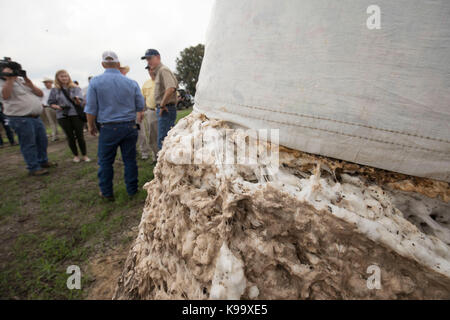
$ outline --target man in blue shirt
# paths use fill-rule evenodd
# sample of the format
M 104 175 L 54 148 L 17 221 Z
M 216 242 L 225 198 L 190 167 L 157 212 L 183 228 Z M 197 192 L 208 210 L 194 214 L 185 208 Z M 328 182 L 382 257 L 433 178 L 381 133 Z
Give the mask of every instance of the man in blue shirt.
M 113 187 L 113 166 L 118 147 L 120 147 L 124 164 L 124 175 L 127 192 L 131 197 L 137 193 L 138 183 L 138 171 L 136 159 L 136 144 L 138 136 L 136 121 L 141 122 L 145 104 L 143 95 L 137 82 L 122 75 L 119 70 L 120 63 L 116 54 L 111 51 L 105 51 L 102 56 L 102 66 L 106 69 L 103 74 L 95 77 L 90 81 L 87 93 L 85 111 L 88 122 L 88 130 L 94 137 L 97 133 L 96 120 L 100 125 L 100 133 L 98 145 L 98 157 L 99 169 L 98 174 L 101 197 L 114 202 Z

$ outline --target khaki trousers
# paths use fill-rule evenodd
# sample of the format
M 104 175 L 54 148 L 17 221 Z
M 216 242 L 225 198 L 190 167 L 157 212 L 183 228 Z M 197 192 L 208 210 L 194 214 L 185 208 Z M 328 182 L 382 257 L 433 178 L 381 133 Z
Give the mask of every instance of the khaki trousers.
M 58 138 L 58 124 L 56 116 L 56 111 L 53 109 L 49 107 L 45 107 L 44 110 L 46 116 L 52 132 L 52 139 L 53 141 Z
M 158 149 L 157 144 L 157 125 L 158 127 L 156 112 L 155 110 L 151 110 L 147 108 L 144 114 L 144 118 L 141 124 L 141 128 L 139 133 L 138 142 L 138 146 L 142 157 L 147 157 L 151 154 L 153 158 L 154 162 L 157 158 Z

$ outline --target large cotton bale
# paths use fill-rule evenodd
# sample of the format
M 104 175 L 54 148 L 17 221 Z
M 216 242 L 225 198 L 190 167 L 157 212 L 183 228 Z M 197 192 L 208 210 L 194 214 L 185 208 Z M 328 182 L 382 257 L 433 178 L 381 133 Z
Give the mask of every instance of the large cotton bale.
M 178 123 L 165 139 L 153 180 L 145 186 L 148 195 L 137 237 L 131 249 L 114 296 L 118 299 L 411 299 L 450 299 L 450 128 L 450 19 L 450 3 L 446 1 L 377 1 L 381 14 L 381 29 L 371 29 L 366 26 L 368 1 L 315 1 L 225 0 L 215 4 L 207 38 L 205 55 L 197 90 L 195 112 Z M 277 129 L 277 134 L 258 138 L 258 133 L 247 129 Z M 224 154 L 231 157 L 246 154 L 250 162 L 225 162 Z
M 131 249 L 115 295 L 116 299 L 301 299 L 372 298 L 395 299 L 450 298 L 450 213 L 448 201 L 450 196 L 449 183 L 411 177 L 282 148 L 279 153 L 279 170 L 266 175 L 262 174 L 268 166 L 259 164 L 223 164 L 218 160 L 220 145 L 240 150 L 256 143 L 254 139 L 242 137 L 245 131 L 228 131 L 226 122 L 207 119 L 204 115 L 193 114 L 176 125 L 165 140 L 153 181 L 145 185 L 148 195 L 137 238 Z M 380 276 L 379 288 L 371 277 L 377 270 Z M 202 164 L 187 164 L 186 159 L 194 161 L 202 155 Z M 200 149 L 192 153 L 194 141 L 202 141 Z M 275 145 L 269 143 L 261 146 L 269 149 Z M 247 141 L 239 145 L 234 141 Z

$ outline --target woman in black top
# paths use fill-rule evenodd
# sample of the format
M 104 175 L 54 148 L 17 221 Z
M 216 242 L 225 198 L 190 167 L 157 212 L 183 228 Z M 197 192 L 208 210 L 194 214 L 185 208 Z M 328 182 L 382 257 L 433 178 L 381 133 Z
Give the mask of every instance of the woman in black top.
M 83 95 L 81 89 L 74 84 L 66 70 L 59 70 L 55 76 L 55 88 L 52 89 L 48 100 L 50 107 L 56 110 L 56 115 L 58 122 L 65 132 L 69 146 L 74 156 L 73 161 L 76 162 L 81 162 L 77 147 L 77 142 L 82 155 L 82 160 L 87 162 L 91 161 L 87 156 L 86 145 L 83 132 L 84 123 L 80 118 L 75 108 L 74 103 L 81 105 L 84 105 Z

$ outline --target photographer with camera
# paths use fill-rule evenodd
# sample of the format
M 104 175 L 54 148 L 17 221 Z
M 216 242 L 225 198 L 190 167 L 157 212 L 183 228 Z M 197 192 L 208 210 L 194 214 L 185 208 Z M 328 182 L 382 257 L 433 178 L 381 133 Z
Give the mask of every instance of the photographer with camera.
M 47 105 L 56 110 L 56 115 L 58 122 L 65 132 L 69 146 L 74 156 L 73 162 L 80 162 L 81 160 L 78 153 L 77 142 L 82 155 L 82 160 L 88 162 L 92 161 L 87 156 L 86 142 L 85 141 L 83 131 L 84 123 L 76 107 L 82 107 L 84 104 L 82 90 L 72 81 L 70 76 L 66 70 L 60 70 L 56 72 L 55 79 L 55 87 L 51 90 Z
M 18 135 L 21 152 L 26 163 L 30 174 L 38 176 L 50 173 L 45 169 L 54 166 L 48 162 L 47 153 L 47 146 L 48 142 L 45 128 L 40 116 L 43 110 L 40 98 L 44 95 L 41 90 L 33 84 L 31 80 L 27 77 L 26 73 L 18 63 L 13 61 L 9 58 L 4 58 L 4 60 L 0 60 L 0 81 L 1 93 L 0 97 L 8 123 Z

